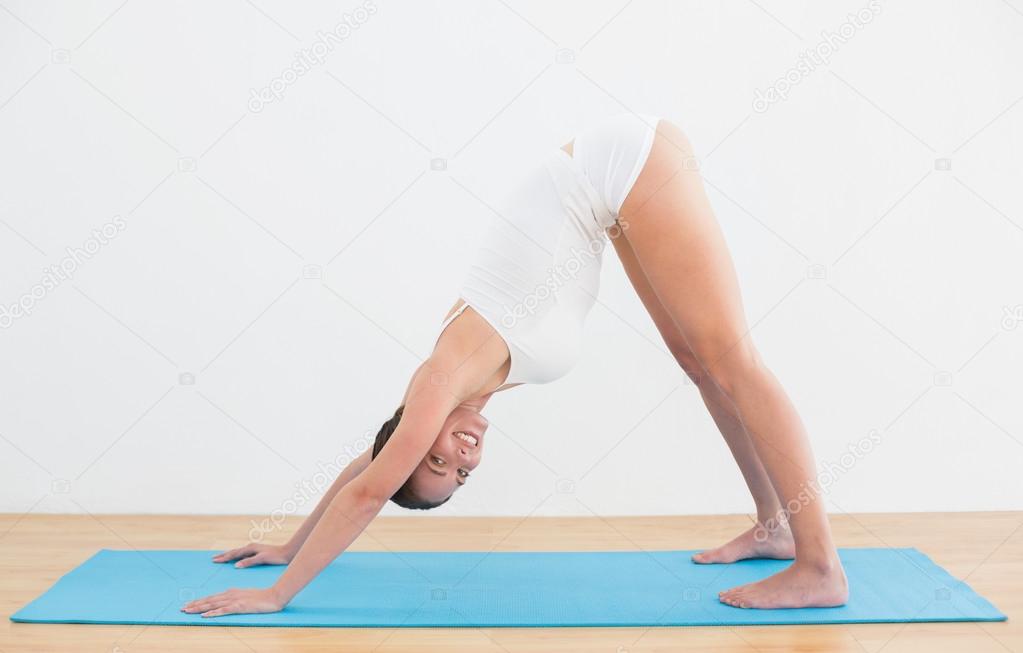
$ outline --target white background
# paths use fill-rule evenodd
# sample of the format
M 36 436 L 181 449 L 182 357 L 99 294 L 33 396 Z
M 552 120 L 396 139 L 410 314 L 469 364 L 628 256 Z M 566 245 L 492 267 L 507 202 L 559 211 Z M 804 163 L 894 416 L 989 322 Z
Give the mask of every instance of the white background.
M 752 109 L 755 92 L 773 85 L 865 2 L 398 2 L 375 0 L 376 13 L 259 112 L 250 110 L 250 91 L 267 86 L 357 2 L 4 2 L 0 17 L 0 305 L 11 307 L 102 226 L 121 216 L 126 227 L 0 334 L 0 510 L 18 512 L 255 513 L 310 509 L 303 481 L 316 485 L 318 467 L 364 445 L 399 401 L 410 373 L 431 348 L 441 319 L 453 302 L 470 252 L 511 174 L 600 115 L 632 111 L 665 116 L 685 128 L 699 150 L 711 196 L 738 267 L 754 339 L 802 412 L 820 461 L 835 473 L 827 495 L 833 512 L 1023 509 L 1020 363 L 1023 359 L 1023 74 L 1023 4 L 1016 2 L 880 2 L 877 15 L 763 113 Z M 555 384 L 515 390 L 492 400 L 486 458 L 468 487 L 438 512 L 449 514 L 650 514 L 743 512 L 751 508 L 743 483 L 696 392 L 670 359 L 612 254 L 578 369 Z M 871 433 L 881 442 L 864 457 L 841 456 Z

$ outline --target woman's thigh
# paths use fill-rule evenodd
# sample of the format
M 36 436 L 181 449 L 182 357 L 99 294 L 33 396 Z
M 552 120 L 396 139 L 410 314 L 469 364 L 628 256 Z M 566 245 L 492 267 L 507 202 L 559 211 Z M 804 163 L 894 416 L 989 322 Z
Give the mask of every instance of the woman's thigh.
M 614 230 L 614 235 L 611 239 L 623 267 L 630 282 L 674 359 L 690 377 L 697 381 L 702 377 L 702 369 L 680 330 L 659 299 L 640 265 L 631 245 L 620 230 Z
M 724 238 L 710 204 L 688 139 L 676 126 L 662 119 L 648 160 L 622 208 L 623 233 L 639 266 L 662 307 L 704 369 L 714 375 L 718 364 L 746 359 L 755 355 L 750 341 L 736 272 Z

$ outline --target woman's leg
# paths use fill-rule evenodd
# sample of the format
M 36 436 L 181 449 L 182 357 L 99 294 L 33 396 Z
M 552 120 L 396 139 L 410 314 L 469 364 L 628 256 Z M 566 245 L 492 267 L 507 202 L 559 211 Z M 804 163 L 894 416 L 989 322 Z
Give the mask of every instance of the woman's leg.
M 697 554 L 692 558 L 699 563 L 729 563 L 748 558 L 764 558 L 787 559 L 794 556 L 793 540 L 786 523 L 780 519 L 781 504 L 749 436 L 746 432 L 729 402 L 713 382 L 706 382 L 706 372 L 696 359 L 677 326 L 656 295 L 640 265 L 628 240 L 619 234 L 612 241 L 628 277 L 672 355 L 698 388 L 706 406 L 738 465 L 756 506 L 757 524 L 722 546 Z
M 817 494 L 815 463 L 806 432 L 796 411 L 777 379 L 764 365 L 749 337 L 736 275 L 727 247 L 707 198 L 699 172 L 686 164 L 695 160 L 687 139 L 676 126 L 662 120 L 648 161 L 621 211 L 625 225 L 624 233 L 648 281 L 705 374 L 704 383 L 713 383 L 746 431 L 776 493 L 786 509 L 794 540 L 795 560 L 791 566 L 768 579 L 722 592 L 721 601 L 742 607 L 771 608 L 841 605 L 847 598 L 846 580 L 831 535 L 822 500 Z

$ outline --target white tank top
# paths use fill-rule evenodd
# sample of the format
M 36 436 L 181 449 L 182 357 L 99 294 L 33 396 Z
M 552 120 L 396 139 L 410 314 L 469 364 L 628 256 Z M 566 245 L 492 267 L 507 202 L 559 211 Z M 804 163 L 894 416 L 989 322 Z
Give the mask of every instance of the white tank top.
M 496 213 L 469 269 L 459 295 L 465 303 L 442 324 L 441 331 L 469 305 L 499 333 L 508 347 L 511 363 L 505 385 L 551 382 L 567 373 L 580 357 L 584 320 L 598 297 L 603 250 L 611 245 L 605 231 L 614 226 L 619 211 L 648 157 L 658 120 L 648 116 L 628 115 L 605 119 L 575 137 L 572 156 L 558 148 L 524 176 L 495 208 Z

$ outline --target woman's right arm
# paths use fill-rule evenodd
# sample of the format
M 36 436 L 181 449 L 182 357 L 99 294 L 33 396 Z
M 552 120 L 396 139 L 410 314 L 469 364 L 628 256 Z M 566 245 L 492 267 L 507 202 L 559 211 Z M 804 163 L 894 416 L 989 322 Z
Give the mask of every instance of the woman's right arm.
M 272 588 L 281 603 L 286 604 L 325 567 L 346 549 L 376 516 L 390 498 L 406 481 L 429 449 L 448 416 L 461 401 L 447 388 L 430 384 L 428 375 L 420 374 L 415 380 L 399 424 L 391 438 L 372 463 L 354 480 L 340 490 L 327 506 L 319 522 L 314 526 L 297 554 Z
M 257 542 L 251 542 L 241 547 L 223 552 L 213 557 L 213 561 L 219 563 L 236 562 L 235 567 L 242 568 L 261 565 L 274 565 L 289 564 L 320 520 L 333 499 L 343 488 L 367 468 L 372 460 L 372 447 L 348 465 L 339 475 L 328 490 L 321 498 L 316 507 L 285 545 L 270 545 Z M 408 396 L 420 372 L 426 363 L 422 363 L 413 373 L 401 402 L 402 407 L 407 402 Z
M 232 589 L 187 603 L 182 609 L 187 613 L 211 617 L 233 614 L 277 612 L 285 607 L 292 598 L 358 537 L 417 466 L 458 401 L 444 387 L 424 387 L 411 393 L 399 424 L 387 445 L 363 472 L 339 491 L 328 504 L 323 514 L 294 558 L 272 587 L 260 589 Z M 424 381 L 421 374 L 416 385 Z
M 431 356 L 415 375 L 408 393 L 402 417 L 393 435 L 371 464 L 334 496 L 288 567 L 270 589 L 234 589 L 187 603 L 182 610 L 210 617 L 232 614 L 273 612 L 280 610 L 325 567 L 346 549 L 362 532 L 399 488 L 405 483 L 431 446 L 453 409 L 465 400 L 479 396 L 481 388 L 508 359 L 508 349 L 492 329 L 481 329 L 481 324 L 466 320 L 451 331 L 462 330 L 461 337 L 440 338 Z
M 411 474 L 431 445 L 450 413 L 459 402 L 457 395 L 450 392 L 451 388 L 429 384 L 428 375 L 419 374 L 398 426 L 388 443 L 368 467 L 333 497 L 294 558 L 272 587 L 263 589 L 233 589 L 189 602 L 182 609 L 188 613 L 201 613 L 205 618 L 232 614 L 276 612 L 280 610 L 325 567 L 346 549 L 357 538 Z
M 240 568 L 261 565 L 285 565 L 295 558 L 327 508 L 340 491 L 366 469 L 372 461 L 372 447 L 369 447 L 342 471 L 316 504 L 316 509 L 309 515 L 291 538 L 283 545 L 266 545 L 260 542 L 249 542 L 246 546 L 224 552 L 213 557 L 214 562 L 235 562 L 234 566 Z M 400 404 L 404 406 L 416 378 L 426 362 L 415 368 Z

